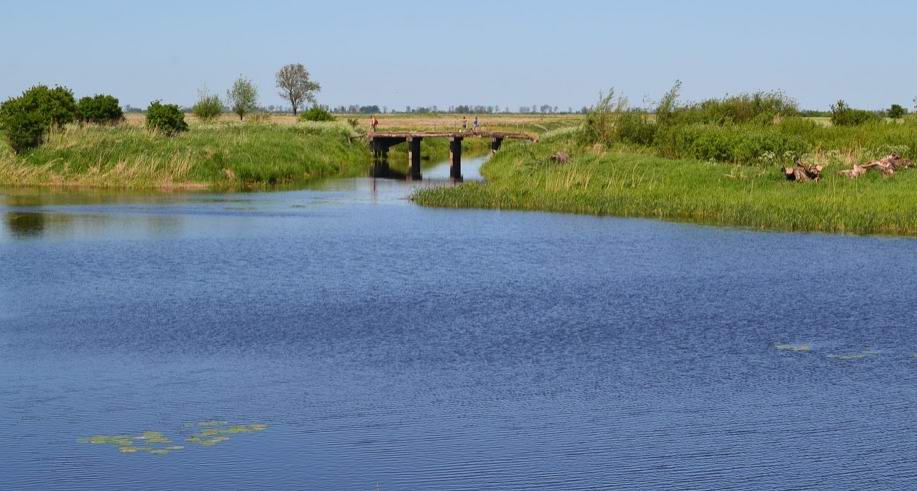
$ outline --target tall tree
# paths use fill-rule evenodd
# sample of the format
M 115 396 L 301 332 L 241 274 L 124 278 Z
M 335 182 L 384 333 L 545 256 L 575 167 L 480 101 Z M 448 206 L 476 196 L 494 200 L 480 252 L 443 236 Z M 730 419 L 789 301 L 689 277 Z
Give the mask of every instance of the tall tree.
M 303 105 L 307 101 L 315 103 L 315 99 L 314 94 L 321 89 L 320 85 L 310 79 L 310 74 L 302 64 L 290 64 L 281 68 L 276 75 L 276 86 L 280 90 L 279 95 L 290 102 L 294 116 Z
M 236 114 L 240 116 L 240 120 L 243 120 L 245 115 L 257 110 L 257 89 L 250 80 L 240 76 L 234 83 L 231 89 L 227 90 L 227 102 L 232 111 Z

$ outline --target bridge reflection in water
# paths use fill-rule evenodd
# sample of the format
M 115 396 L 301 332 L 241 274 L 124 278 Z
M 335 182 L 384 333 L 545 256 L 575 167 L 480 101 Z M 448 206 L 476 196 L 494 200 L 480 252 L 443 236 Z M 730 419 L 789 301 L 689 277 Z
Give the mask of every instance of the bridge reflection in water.
M 531 135 L 519 133 L 486 132 L 442 133 L 430 132 L 376 132 L 369 135 L 369 143 L 374 155 L 374 163 L 370 174 L 374 177 L 387 177 L 414 180 L 422 180 L 421 165 L 421 143 L 424 138 L 448 138 L 450 145 L 450 178 L 457 180 L 462 180 L 461 166 L 462 144 L 464 138 L 491 138 L 491 152 L 497 152 L 505 139 L 536 140 Z M 408 173 L 404 174 L 391 170 L 387 163 L 388 150 L 393 146 L 404 142 L 408 143 Z

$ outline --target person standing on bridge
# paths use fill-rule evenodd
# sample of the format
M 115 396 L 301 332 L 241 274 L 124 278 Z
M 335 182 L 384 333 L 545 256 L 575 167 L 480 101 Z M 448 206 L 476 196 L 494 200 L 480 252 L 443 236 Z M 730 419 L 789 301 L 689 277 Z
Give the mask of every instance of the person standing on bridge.
M 476 115 L 473 121 L 473 132 L 476 133 L 478 132 L 480 124 L 478 116 Z
M 375 133 L 376 129 L 378 126 L 379 122 L 375 115 L 372 115 L 370 122 L 371 130 L 372 133 Z

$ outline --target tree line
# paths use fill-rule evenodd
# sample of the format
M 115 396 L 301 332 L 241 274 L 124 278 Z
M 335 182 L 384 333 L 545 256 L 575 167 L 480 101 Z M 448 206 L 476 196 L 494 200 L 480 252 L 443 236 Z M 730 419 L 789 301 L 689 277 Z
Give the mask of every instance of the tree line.
M 9 98 L 0 105 L 0 129 L 16 153 L 21 153 L 40 146 L 51 131 L 59 130 L 72 123 L 111 126 L 124 122 L 124 113 L 117 98 L 108 94 L 97 94 L 76 99 L 72 90 L 63 86 L 50 87 L 40 84 L 27 89 L 20 96 Z M 205 121 L 214 119 L 227 109 L 239 116 L 240 120 L 257 109 L 258 90 L 251 80 L 241 75 L 227 91 L 225 102 L 204 90 L 199 91 L 198 100 L 191 109 L 193 114 Z M 294 115 L 308 102 L 316 103 L 315 95 L 321 88 L 302 64 L 290 64 L 283 67 L 277 72 L 275 81 L 281 97 L 288 101 Z M 165 104 L 156 99 L 146 108 L 146 126 L 151 130 L 169 136 L 189 130 L 182 109 L 177 104 Z M 326 120 L 331 116 L 317 107 L 306 116 L 313 120 Z

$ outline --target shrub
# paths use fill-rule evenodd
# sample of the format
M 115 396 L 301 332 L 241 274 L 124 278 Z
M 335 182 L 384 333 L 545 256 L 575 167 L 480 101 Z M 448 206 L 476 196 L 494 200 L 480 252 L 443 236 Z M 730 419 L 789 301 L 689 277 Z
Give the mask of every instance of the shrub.
M 623 112 L 619 114 L 616 120 L 614 134 L 618 141 L 648 146 L 654 143 L 657 125 L 649 120 L 644 111 L 635 109 Z
M 831 122 L 836 126 L 855 126 L 870 122 L 874 122 L 879 120 L 879 116 L 874 113 L 864 110 L 850 108 L 843 100 L 839 100 L 837 103 L 831 106 Z
M 330 112 L 323 108 L 318 106 L 314 106 L 308 110 L 303 112 L 300 117 L 300 121 L 314 121 L 318 122 L 327 121 L 335 121 L 335 118 Z
M 198 118 L 203 121 L 211 121 L 219 116 L 222 112 L 222 103 L 217 95 L 207 95 L 202 93 L 197 101 L 192 108 L 191 112 Z
M 78 106 L 80 121 L 89 123 L 100 124 L 113 124 L 121 122 L 124 118 L 118 99 L 110 95 L 98 94 L 92 97 L 84 97 L 80 99 Z
M 789 161 L 804 155 L 810 146 L 799 136 L 785 133 L 778 127 L 759 127 L 751 125 L 729 125 L 723 126 L 708 124 L 693 124 L 660 128 L 655 140 L 659 151 L 663 156 L 671 158 L 690 158 L 694 159 L 753 164 L 772 161 L 771 156 L 779 156 Z
M 51 89 L 45 86 L 41 85 L 32 88 L 24 93 L 24 97 L 34 97 L 38 106 L 39 111 L 48 119 L 53 126 L 60 128 L 69 123 L 74 122 L 77 118 L 78 111 L 75 99 L 71 90 L 65 87 L 58 86 Z
M 146 124 L 149 129 L 155 131 L 171 136 L 188 130 L 188 126 L 184 119 L 184 114 L 176 104 L 163 104 L 158 100 L 151 103 L 147 109 L 146 120 Z
M 887 117 L 894 119 L 899 119 L 903 117 L 907 114 L 907 110 L 900 105 L 896 104 L 892 104 L 890 108 L 887 112 Z
M 21 153 L 39 146 L 43 143 L 45 135 L 49 125 L 49 117 L 38 110 L 33 101 L 24 95 L 18 98 L 11 98 L 0 105 L 0 124 L 10 145 L 16 153 Z

